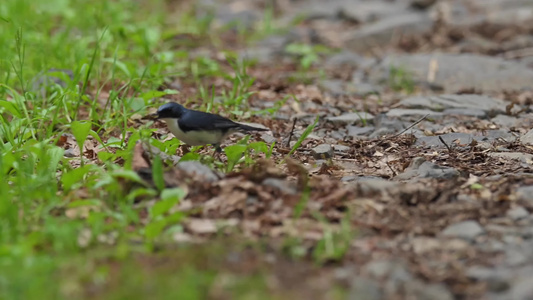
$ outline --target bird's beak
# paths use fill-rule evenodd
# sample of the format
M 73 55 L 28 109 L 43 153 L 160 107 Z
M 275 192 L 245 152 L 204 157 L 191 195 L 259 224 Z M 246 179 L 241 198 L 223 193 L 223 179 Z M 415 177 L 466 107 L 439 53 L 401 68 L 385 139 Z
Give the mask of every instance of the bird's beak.
M 149 114 L 141 118 L 144 120 L 155 120 L 159 119 L 159 115 L 156 113 L 152 113 L 154 114 Z

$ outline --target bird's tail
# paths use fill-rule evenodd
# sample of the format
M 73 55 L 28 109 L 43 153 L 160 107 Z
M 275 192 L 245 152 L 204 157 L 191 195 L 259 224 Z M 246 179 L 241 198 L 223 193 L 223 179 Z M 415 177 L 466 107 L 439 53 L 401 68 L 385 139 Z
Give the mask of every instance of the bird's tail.
M 255 127 L 251 126 L 242 124 L 239 123 L 239 128 L 237 129 L 244 131 L 266 131 L 271 130 L 267 128 L 263 128 Z

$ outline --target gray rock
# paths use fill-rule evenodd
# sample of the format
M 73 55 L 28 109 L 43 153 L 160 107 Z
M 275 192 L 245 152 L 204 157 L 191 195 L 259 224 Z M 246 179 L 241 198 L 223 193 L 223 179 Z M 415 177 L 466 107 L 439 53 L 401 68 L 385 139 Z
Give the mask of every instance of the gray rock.
M 408 122 L 405 122 L 401 120 L 398 120 L 398 118 L 392 118 L 387 115 L 388 114 L 381 114 L 377 115 L 374 120 L 375 127 L 378 129 L 387 128 L 387 129 L 391 129 L 394 131 L 400 131 L 404 129 L 412 123 Z
M 474 240 L 478 236 L 485 232 L 483 228 L 479 224 L 477 221 L 469 220 L 470 221 L 465 221 L 457 223 L 450 225 L 443 230 L 442 235 L 446 237 L 460 238 L 467 240 Z
M 405 282 L 412 279 L 412 276 L 408 270 L 404 262 L 400 261 L 388 260 L 377 260 L 369 263 L 364 267 L 365 271 L 373 277 L 377 279 L 387 278 L 387 279 L 396 281 L 401 282 Z
M 352 280 L 351 285 L 350 291 L 348 297 L 349 300 L 379 300 L 383 299 L 383 293 L 381 288 L 378 282 L 361 276 L 357 276 Z
M 205 165 L 204 165 L 197 161 L 184 161 L 178 163 L 177 166 L 178 169 L 186 173 L 192 177 L 199 177 L 208 182 L 214 182 L 219 180 L 223 176 L 220 174 L 218 174 Z
M 515 141 L 517 138 L 514 134 L 507 130 L 487 130 L 483 132 L 483 135 L 478 135 L 473 137 L 478 141 L 492 142 L 498 140 L 503 140 L 510 143 Z
M 517 24 L 524 22 L 530 22 L 533 18 L 533 7 L 520 7 L 518 8 L 512 8 L 500 11 L 495 14 L 491 15 L 490 18 L 486 18 L 492 23 L 497 25 L 506 26 Z M 504 0 L 500 2 L 505 2 Z
M 261 138 L 265 143 L 270 144 L 271 144 L 277 141 L 277 139 L 273 136 L 271 134 L 263 133 L 265 134 L 261 134 Z
M 258 46 L 263 47 L 267 47 L 280 50 L 284 49 L 286 45 L 290 44 L 292 42 L 289 35 L 285 34 L 286 35 L 270 35 L 263 39 L 256 42 L 255 44 Z
M 344 139 L 346 136 L 347 135 L 343 132 L 339 131 L 332 131 L 329 133 L 329 137 L 324 141 L 328 142 L 333 143 L 344 140 Z M 337 150 L 336 148 L 335 150 Z
M 523 65 L 530 68 L 533 68 L 533 56 L 527 56 L 529 57 L 524 57 L 520 59 L 518 59 L 518 62 Z
M 357 180 L 358 176 L 355 176 L 352 175 L 348 176 L 343 176 L 341 179 L 342 182 L 352 182 Z
M 453 108 L 451 109 L 447 109 L 443 111 L 444 116 L 445 115 L 456 115 L 469 116 L 476 117 L 482 119 L 486 117 L 487 113 L 484 111 L 480 109 L 458 108 Z
M 352 32 L 345 33 L 346 45 L 350 50 L 358 52 L 363 52 L 375 47 L 379 47 L 393 43 L 395 38 L 407 35 L 421 34 L 430 31 L 433 24 L 432 18 L 425 14 L 421 13 L 401 13 L 399 14 L 393 15 L 373 23 L 364 26 Z
M 332 158 L 334 154 L 333 148 L 328 144 L 320 144 L 312 149 L 311 153 L 315 159 L 323 159 Z
M 301 3 L 303 4 L 297 9 L 299 15 L 304 15 L 311 19 L 346 19 L 352 21 L 352 22 L 363 23 L 374 21 L 394 15 L 405 11 L 408 7 L 409 3 L 401 1 L 390 2 L 382 1 L 365 1 L 343 0 L 330 0 L 326 1 L 320 0 L 310 0 Z
M 396 180 L 407 180 L 425 178 L 450 179 L 456 178 L 460 175 L 458 171 L 453 168 L 440 166 L 427 161 L 423 158 L 418 157 L 418 158 L 413 159 L 410 166 L 403 172 L 405 173 L 400 174 L 395 177 Z
M 526 133 L 526 134 L 521 137 L 520 138 L 520 142 L 523 144 L 529 145 L 533 145 L 533 128 Z
M 470 144 L 474 138 L 471 134 L 466 133 L 462 133 L 456 132 L 458 133 L 449 133 L 437 136 L 433 136 L 421 137 L 416 140 L 415 145 L 421 145 L 431 147 L 445 147 L 445 145 L 440 141 L 439 136 L 442 138 L 449 147 L 454 147 L 458 143 L 462 145 L 466 144 Z
M 517 200 L 527 202 L 533 205 L 533 185 L 529 186 L 524 186 L 520 187 L 516 190 L 516 194 Z
M 335 97 L 341 95 L 345 95 L 346 93 L 345 85 L 344 81 L 335 79 L 325 79 L 327 80 L 323 80 L 319 83 L 319 87 L 326 92 L 330 93 L 331 95 Z
M 441 137 L 448 146 L 452 148 L 457 147 L 464 147 L 470 144 L 474 140 L 479 141 L 478 146 L 487 149 L 494 149 L 492 142 L 497 141 L 513 142 L 517 139 L 509 131 L 495 130 L 488 130 L 483 132 L 482 135 L 474 135 L 467 133 L 459 133 L 461 132 L 452 133 L 436 136 L 427 136 L 421 131 L 414 129 L 412 132 L 417 140 L 415 145 L 422 146 L 440 148 L 444 148 L 445 146 L 438 137 Z M 503 147 L 499 146 L 495 149 L 498 151 L 507 152 L 511 151 Z M 431 129 L 432 125 L 427 125 L 425 129 Z M 510 157 L 514 155 L 509 155 Z
M 514 283 L 510 291 L 511 298 L 514 300 L 530 300 L 532 299 L 533 291 L 533 274 L 529 274 L 529 276 L 527 276 L 520 278 L 515 282 Z
M 471 266 L 466 271 L 466 276 L 471 279 L 479 281 L 483 281 L 487 282 L 487 286 L 492 292 L 496 292 L 500 293 L 509 289 L 511 279 L 507 272 L 501 272 L 495 269 L 481 266 Z
M 449 27 L 462 28 L 466 26 L 474 26 L 478 25 L 489 26 L 493 25 L 502 26 L 518 24 L 526 22 L 531 19 L 533 13 L 533 9 L 529 0 L 473 0 L 468 2 L 460 1 L 453 2 L 453 5 L 448 4 L 443 8 L 448 10 L 445 20 Z M 440 1 L 443 6 L 447 4 Z
M 366 197 L 370 197 L 376 195 L 380 195 L 398 188 L 400 184 L 397 182 L 389 181 L 384 179 L 378 178 L 372 178 L 358 177 L 355 179 L 356 183 L 355 184 L 361 194 Z
M 388 19 L 394 16 L 408 11 L 408 3 L 401 1 L 390 2 L 384 1 L 363 1 L 343 0 L 344 4 L 341 8 L 339 15 L 343 18 L 362 23 L 374 22 L 378 20 Z M 326 2 L 322 1 L 327 6 L 331 1 Z
M 212 13 L 214 16 L 213 25 L 216 27 L 232 26 L 235 31 L 240 27 L 251 29 L 260 16 L 259 12 L 242 7 L 227 5 L 221 5 L 220 1 L 208 0 L 196 1 L 196 17 L 199 19 L 209 17 Z
M 515 244 L 514 247 L 506 247 L 505 252 L 505 261 L 508 266 L 515 267 L 522 265 L 528 262 L 529 258 L 531 254 L 530 249 L 525 249 L 521 247 L 516 242 L 510 244 Z
M 336 144 L 338 145 L 333 145 L 334 150 L 336 151 L 343 152 L 347 152 L 351 150 L 351 147 L 344 145 L 340 145 Z
M 371 83 L 365 82 L 351 82 L 346 84 L 346 92 L 350 93 L 355 95 L 366 96 L 370 94 L 379 94 L 383 91 L 383 87 Z
M 65 150 L 63 155 L 66 157 L 70 158 L 77 157 L 80 155 L 78 154 L 74 151 L 74 148 L 70 148 Z
M 239 52 L 239 58 L 244 60 L 255 61 L 263 64 L 267 63 L 271 63 L 281 58 L 282 56 L 282 52 L 274 48 L 268 47 L 259 47 L 255 48 L 247 48 Z
M 263 180 L 262 185 L 271 187 L 280 191 L 286 194 L 292 195 L 297 194 L 297 190 L 296 186 L 290 182 L 276 178 L 267 178 Z
M 369 75 L 370 82 L 380 83 L 388 82 L 391 67 L 402 68 L 411 74 L 412 79 L 416 82 L 433 85 L 441 88 L 449 94 L 472 89 L 483 92 L 495 92 L 528 89 L 533 81 L 533 70 L 515 62 L 506 61 L 499 58 L 470 54 L 446 54 L 436 53 L 434 54 L 392 55 L 385 58 L 380 65 L 372 70 Z M 436 66 L 434 76 L 428 76 L 428 68 L 431 64 Z
M 376 129 L 373 133 L 369 135 L 369 138 L 373 139 L 382 137 L 386 135 L 393 134 L 397 132 L 394 128 L 390 128 L 382 127 L 383 128 Z
M 374 61 L 353 52 L 347 51 L 343 51 L 333 55 L 326 59 L 323 65 L 327 68 L 351 67 L 358 68 L 362 65 L 368 65 L 370 61 Z
M 514 117 L 501 114 L 498 115 L 490 120 L 493 123 L 501 127 L 507 128 L 511 128 L 516 126 L 517 125 L 519 120 L 518 119 Z
M 510 160 L 518 160 L 523 163 L 529 164 L 533 164 L 533 156 L 532 154 L 516 152 L 498 152 L 494 153 L 488 153 L 489 156 L 499 158 Z
M 521 206 L 519 206 L 508 210 L 506 213 L 507 216 L 514 220 L 518 220 L 523 219 L 529 216 L 529 212 L 523 207 Z
M 444 284 L 430 284 L 423 282 L 420 280 L 414 280 L 405 283 L 404 287 L 406 296 L 405 299 L 430 300 L 453 300 L 454 298 L 452 294 L 446 287 Z
M 335 124 L 347 125 L 357 123 L 363 123 L 363 120 L 368 123 L 373 121 L 374 117 L 372 114 L 364 112 L 359 112 L 361 113 L 346 113 L 339 116 L 329 117 L 328 116 L 327 120 Z
M 456 46 L 463 51 L 461 52 L 473 53 L 471 52 L 477 53 L 482 52 L 480 53 L 485 53 L 490 51 L 493 49 L 499 49 L 499 44 L 490 40 L 484 38 L 479 36 L 468 36 Z
M 374 131 L 374 127 L 370 126 L 365 127 L 353 126 L 350 125 L 345 128 L 348 130 L 348 136 L 351 137 L 356 137 L 365 136 L 369 134 L 373 131 Z
M 459 95 L 451 95 L 429 96 L 418 96 L 407 98 L 399 102 L 401 105 L 408 108 L 420 108 L 441 111 L 447 109 L 469 109 L 477 111 L 481 110 L 481 111 L 494 114 L 505 111 L 506 103 L 502 100 L 481 95 L 469 94 L 463 94 Z
M 443 115 L 442 113 L 431 110 L 425 109 L 409 109 L 399 108 L 395 108 L 390 110 L 385 114 L 389 117 L 401 117 L 412 116 L 421 117 L 425 115 L 430 115 L 428 116 L 434 118 L 437 117 L 442 117 Z
M 485 281 L 492 277 L 494 277 L 497 272 L 495 269 L 482 266 L 472 266 L 467 269 L 465 274 L 468 278 L 480 281 Z

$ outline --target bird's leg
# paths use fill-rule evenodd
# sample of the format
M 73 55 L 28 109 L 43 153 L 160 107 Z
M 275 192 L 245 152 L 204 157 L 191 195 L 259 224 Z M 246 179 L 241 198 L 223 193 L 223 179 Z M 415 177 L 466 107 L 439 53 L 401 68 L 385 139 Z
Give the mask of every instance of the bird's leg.
M 222 149 L 219 144 L 214 144 L 215 149 L 213 153 L 213 157 L 216 158 L 217 158 L 221 161 L 222 161 L 220 157 L 221 153 L 222 153 Z
M 190 152 L 190 146 L 189 146 L 185 144 L 184 144 L 180 146 L 182 151 L 183 156 L 184 155 Z

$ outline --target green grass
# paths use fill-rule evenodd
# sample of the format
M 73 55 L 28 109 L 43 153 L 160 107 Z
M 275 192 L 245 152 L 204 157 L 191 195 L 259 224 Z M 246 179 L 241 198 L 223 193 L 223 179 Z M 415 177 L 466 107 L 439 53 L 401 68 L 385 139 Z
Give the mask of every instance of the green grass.
M 288 98 L 279 100 L 272 109 L 251 112 L 248 102 L 253 95 L 251 88 L 255 79 L 248 74 L 249 62 L 237 60 L 235 53 L 226 52 L 226 61 L 191 54 L 198 41 L 217 46 L 219 32 L 211 28 L 212 14 L 198 19 L 192 6 L 174 7 L 174 1 L 154 0 L 97 0 L 93 1 L 71 0 L 0 0 L 0 150 L 0 299 L 83 299 L 93 297 L 100 299 L 204 299 L 220 270 L 204 268 L 196 260 L 205 258 L 193 251 L 191 264 L 179 262 L 179 268 L 144 267 L 135 257 L 142 255 L 153 257 L 159 243 L 171 240 L 174 233 L 183 231 L 181 224 L 187 215 L 169 211 L 184 195 L 180 189 L 165 189 L 162 179 L 163 162 L 155 160 L 152 166 L 155 187 L 147 186 L 131 168 L 135 143 L 142 140 L 168 153 L 174 153 L 180 144 L 177 140 L 163 142 L 152 137 L 154 130 L 151 123 L 141 126 L 135 123 L 138 116 L 161 104 L 161 98 L 176 99 L 181 93 L 170 85 L 176 81 L 199 88 L 198 97 L 185 100 L 202 109 L 244 119 L 253 115 L 273 114 Z M 245 138 L 236 144 L 225 148 L 228 164 L 209 161 L 211 165 L 228 172 L 251 164 L 258 154 L 270 158 L 274 147 L 261 142 L 250 142 Z M 259 275 L 235 277 L 229 294 L 238 298 L 267 299 L 264 282 Z M 62 134 L 73 134 L 78 148 L 83 148 L 84 143 L 97 141 L 97 159 L 87 159 L 82 152 L 76 157 L 65 157 Z M 258 32 L 242 32 L 242 38 L 252 40 L 278 30 L 272 24 L 272 10 L 267 9 Z M 321 49 L 296 47 L 294 52 L 300 55 L 305 69 L 318 58 Z M 147 219 L 140 221 L 139 214 L 145 207 L 133 203 L 138 197 L 159 198 L 158 202 L 149 209 Z M 230 83 L 230 87 L 215 90 L 212 81 L 219 77 Z M 207 159 L 194 151 L 189 159 Z
M 402 67 L 390 66 L 390 72 L 388 81 L 388 85 L 390 86 L 393 91 L 400 92 L 402 91 L 408 94 L 414 93 L 415 89 L 415 83 L 412 74 L 406 68 Z

